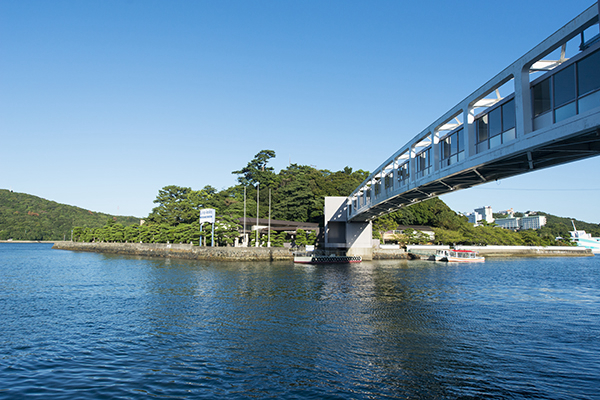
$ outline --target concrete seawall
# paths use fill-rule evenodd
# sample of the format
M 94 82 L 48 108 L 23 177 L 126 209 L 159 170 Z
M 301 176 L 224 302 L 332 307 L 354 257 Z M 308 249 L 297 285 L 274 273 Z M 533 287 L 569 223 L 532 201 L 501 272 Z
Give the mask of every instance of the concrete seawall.
M 203 247 L 193 246 L 189 244 L 161 244 L 155 243 L 151 244 L 133 243 L 87 243 L 64 241 L 57 241 L 52 248 L 62 250 L 82 251 L 154 257 L 165 257 L 202 260 L 237 261 L 268 261 L 293 260 L 293 255 L 291 251 L 286 248 L 225 247 Z
M 200 247 L 187 244 L 166 244 L 118 243 L 87 243 L 64 241 L 55 241 L 52 249 L 133 255 L 151 257 L 165 257 L 200 260 L 243 261 L 276 261 L 293 260 L 293 253 L 288 248 L 222 247 Z M 515 246 L 459 246 L 459 248 L 478 251 L 484 257 L 566 257 L 593 256 L 590 250 L 577 247 L 563 247 Z M 450 246 L 408 246 L 408 250 L 400 249 L 372 249 L 372 260 L 408 259 L 421 258 L 425 259 L 434 254 L 437 249 L 448 248 Z
M 481 256 L 488 257 L 566 257 L 594 256 L 591 250 L 580 247 L 568 246 L 549 246 L 545 247 L 539 246 L 456 246 L 457 249 L 471 250 L 478 251 Z M 438 246 L 412 245 L 407 247 L 407 251 L 412 254 L 425 258 L 430 255 L 434 255 L 437 249 L 448 249 L 450 246 Z

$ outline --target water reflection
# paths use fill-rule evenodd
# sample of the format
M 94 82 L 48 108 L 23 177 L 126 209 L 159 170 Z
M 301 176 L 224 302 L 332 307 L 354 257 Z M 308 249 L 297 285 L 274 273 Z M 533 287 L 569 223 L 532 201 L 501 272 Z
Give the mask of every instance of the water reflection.
M 600 277 L 597 260 L 501 260 L 474 267 L 399 261 L 364 262 L 358 265 L 300 266 L 289 263 L 233 263 L 141 258 L 54 251 L 34 251 L 29 258 L 11 253 L 0 259 L 0 303 L 4 318 L 0 344 L 3 363 L 0 367 L 0 387 L 9 388 L 8 397 L 31 395 L 59 397 L 158 397 L 181 398 L 197 397 L 432 398 L 480 397 L 541 398 L 592 398 L 599 383 Z

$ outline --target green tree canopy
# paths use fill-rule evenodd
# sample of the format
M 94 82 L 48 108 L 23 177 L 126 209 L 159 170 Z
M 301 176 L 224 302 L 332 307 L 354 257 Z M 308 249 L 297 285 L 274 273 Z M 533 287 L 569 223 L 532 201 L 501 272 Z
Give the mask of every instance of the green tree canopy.
M 181 187 L 174 185 L 162 187 L 154 202 L 159 205 L 152 210 L 147 219 L 150 223 L 165 224 L 175 226 L 181 223 L 190 223 L 199 219 L 199 214 L 198 207 L 193 204 L 192 198 L 200 198 L 200 195 L 196 196 L 192 196 L 193 190 L 188 187 Z
M 273 172 L 273 167 L 268 167 L 267 165 L 270 159 L 275 158 L 275 151 L 271 150 L 261 150 L 245 167 L 231 173 L 238 175 L 238 182 L 245 186 L 254 186 L 258 184 L 268 187 L 273 186 L 276 180 L 276 176 Z

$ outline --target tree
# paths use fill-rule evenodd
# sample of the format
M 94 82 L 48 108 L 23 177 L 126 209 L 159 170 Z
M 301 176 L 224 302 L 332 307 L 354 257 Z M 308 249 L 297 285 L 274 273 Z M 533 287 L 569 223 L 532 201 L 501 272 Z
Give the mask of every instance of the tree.
M 245 186 L 255 186 L 259 184 L 267 187 L 272 186 L 275 182 L 276 176 L 273 172 L 273 167 L 267 167 L 268 161 L 276 156 L 275 151 L 271 150 L 261 150 L 246 166 L 240 170 L 231 172 L 238 175 L 238 182 Z
M 398 227 L 398 223 L 394 220 L 392 216 L 386 215 L 376 219 L 373 224 L 373 233 L 377 235 L 381 239 L 383 244 L 385 244 L 384 234 L 388 231 L 394 230 Z
M 234 244 L 236 238 L 240 237 L 240 232 L 241 226 L 236 218 L 230 216 L 224 215 L 226 216 L 219 216 L 215 224 L 215 240 L 218 245 L 223 246 L 228 245 L 230 246 Z
M 160 189 L 156 199 L 153 201 L 159 205 L 154 208 L 151 213 L 147 218 L 150 223 L 165 224 L 175 226 L 181 223 L 190 223 L 199 219 L 199 212 L 190 199 L 192 193 L 192 189 L 188 187 L 182 187 L 171 185 Z

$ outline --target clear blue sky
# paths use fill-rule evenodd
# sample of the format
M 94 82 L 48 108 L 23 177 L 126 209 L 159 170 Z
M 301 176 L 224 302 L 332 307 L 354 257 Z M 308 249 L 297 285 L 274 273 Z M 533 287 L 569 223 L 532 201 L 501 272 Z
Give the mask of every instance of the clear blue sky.
M 489 2 L 473 1 L 199 1 L 120 0 L 116 1 L 0 1 L 0 187 L 100 212 L 146 217 L 160 188 L 172 184 L 199 189 L 209 184 L 220 189 L 236 184 L 231 172 L 242 167 L 262 149 L 273 149 L 278 155 L 272 163 L 277 172 L 291 162 L 336 171 L 346 166 L 370 171 L 455 104 L 592 4 L 591 0 L 549 1 L 545 0 Z M 455 211 L 469 211 L 488 204 L 494 209 L 539 210 L 599 223 L 600 157 L 481 186 L 442 197 Z

